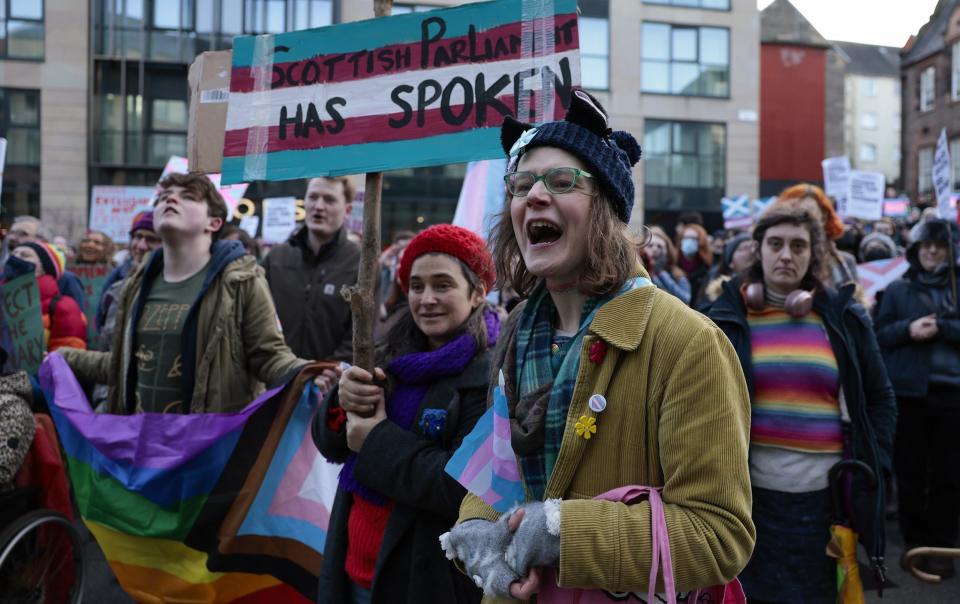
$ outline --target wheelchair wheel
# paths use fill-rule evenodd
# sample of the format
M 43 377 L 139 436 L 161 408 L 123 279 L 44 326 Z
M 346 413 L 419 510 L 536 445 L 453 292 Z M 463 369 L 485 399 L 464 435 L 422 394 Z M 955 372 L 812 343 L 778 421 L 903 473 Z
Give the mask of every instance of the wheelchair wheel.
M 22 516 L 0 533 L 0 604 L 77 604 L 82 600 L 85 578 L 85 569 L 82 546 L 78 532 L 69 519 L 59 513 L 49 510 L 38 510 Z

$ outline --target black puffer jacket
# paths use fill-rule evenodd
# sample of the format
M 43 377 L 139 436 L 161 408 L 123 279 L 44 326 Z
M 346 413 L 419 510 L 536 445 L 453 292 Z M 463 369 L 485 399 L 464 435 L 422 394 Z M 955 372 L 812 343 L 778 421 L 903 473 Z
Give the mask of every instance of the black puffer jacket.
M 856 529 L 871 558 L 882 563 L 885 549 L 883 470 L 890 471 L 896 420 L 895 397 L 886 373 L 870 320 L 864 308 L 852 298 L 854 285 L 846 285 L 838 291 L 827 288 L 815 292 L 814 309 L 823 320 L 837 363 L 844 395 L 851 421 L 844 426 L 845 434 L 849 435 L 846 454 L 867 464 L 878 478 L 878 489 L 867 488 L 859 475 L 855 476 L 854 500 Z M 741 279 L 735 278 L 724 284 L 722 294 L 710 309 L 709 316 L 727 335 L 737 351 L 752 398 L 754 391 L 751 337 L 746 307 L 740 292 Z
M 935 220 L 924 223 L 919 227 L 914 243 L 908 248 L 907 257 L 910 267 L 904 277 L 888 286 L 877 311 L 875 329 L 889 375 L 897 396 L 922 398 L 927 395 L 931 379 L 946 386 L 960 388 L 960 320 L 948 268 L 944 267 L 935 275 L 924 270 L 919 261 L 919 242 L 932 240 L 949 241 L 946 221 Z M 931 340 L 918 342 L 911 339 L 909 331 L 911 321 L 936 313 L 938 332 Z M 960 282 L 960 270 L 956 266 L 952 269 Z M 954 227 L 953 242 L 960 240 Z

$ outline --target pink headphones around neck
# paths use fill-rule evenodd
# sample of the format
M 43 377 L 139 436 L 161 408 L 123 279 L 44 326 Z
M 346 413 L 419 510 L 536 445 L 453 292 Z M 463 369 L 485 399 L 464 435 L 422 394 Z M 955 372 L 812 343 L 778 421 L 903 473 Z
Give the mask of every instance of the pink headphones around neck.
M 785 299 L 784 309 L 791 317 L 801 318 L 810 313 L 813 307 L 813 296 L 811 292 L 799 288 L 790 292 Z M 764 284 L 760 282 L 754 282 L 745 285 L 741 291 L 746 305 L 751 311 L 762 311 L 767 307 Z

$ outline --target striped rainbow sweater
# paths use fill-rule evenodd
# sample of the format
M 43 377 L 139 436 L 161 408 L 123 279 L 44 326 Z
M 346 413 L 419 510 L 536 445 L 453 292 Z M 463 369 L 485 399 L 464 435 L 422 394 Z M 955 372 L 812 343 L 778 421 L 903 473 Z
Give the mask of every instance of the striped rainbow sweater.
M 836 359 L 820 318 L 814 311 L 799 320 L 791 317 L 782 309 L 770 307 L 760 312 L 750 311 L 747 317 L 751 332 L 754 385 L 754 399 L 752 407 L 751 444 L 767 446 L 807 453 L 841 453 L 842 446 L 841 414 L 839 404 L 839 374 Z

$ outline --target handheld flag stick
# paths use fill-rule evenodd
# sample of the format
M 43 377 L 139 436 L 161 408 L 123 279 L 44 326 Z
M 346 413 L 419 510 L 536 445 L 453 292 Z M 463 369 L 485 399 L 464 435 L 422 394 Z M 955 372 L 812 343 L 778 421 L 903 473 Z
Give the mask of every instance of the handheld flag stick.
M 343 289 L 341 293 L 351 306 L 353 322 L 353 358 L 354 364 L 373 374 L 375 362 L 374 355 L 373 329 L 376 318 L 376 300 L 375 291 L 378 268 L 378 261 L 381 245 L 380 211 L 383 176 L 382 172 L 371 172 L 366 174 L 363 216 L 363 232 L 358 281 L 357 285 Z M 375 17 L 382 17 L 391 15 L 393 0 L 373 0 Z

